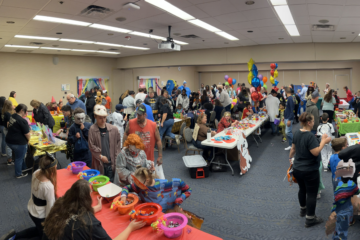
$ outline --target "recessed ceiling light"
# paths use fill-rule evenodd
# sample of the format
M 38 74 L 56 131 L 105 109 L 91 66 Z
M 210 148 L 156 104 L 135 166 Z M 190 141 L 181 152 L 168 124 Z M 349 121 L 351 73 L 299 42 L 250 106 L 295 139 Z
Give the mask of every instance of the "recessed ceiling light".
M 75 25 L 84 26 L 89 26 L 91 23 L 79 21 L 72 20 L 68 19 L 52 17 L 37 15 L 32 19 L 40 21 L 53 22 L 65 24 Z
M 77 49 L 72 49 L 71 51 L 85 52 L 97 52 L 95 50 L 91 50 Z
M 124 17 L 119 17 L 114 20 L 116 20 L 120 22 L 126 21 L 126 18 Z
M 95 43 L 92 41 L 79 40 L 73 39 L 69 39 L 61 38 L 60 41 L 71 42 L 85 43 L 90 44 Z
M 28 48 L 37 49 L 40 47 L 30 46 L 16 45 L 5 45 L 5 47 L 21 48 Z
M 100 45 L 112 46 L 119 47 L 123 47 L 123 45 L 109 43 L 99 42 L 95 42 L 95 44 Z
M 100 24 L 91 24 L 89 27 L 95 28 L 103 30 L 107 30 L 116 32 L 127 33 L 131 32 L 131 30 L 129 30 L 121 28 L 114 27 Z
M 111 36 L 115 35 L 113 33 L 108 33 L 107 35 Z
M 61 32 L 57 32 L 55 33 L 61 35 L 63 33 Z
M 278 38 L 279 40 L 283 40 L 285 38 Z
M 12 21 L 7 21 L 6 23 L 10 24 L 14 24 L 16 22 Z
M 136 49 L 143 50 L 149 50 L 149 48 L 138 47 L 132 46 L 128 46 L 126 45 L 122 47 L 127 48 Z
M 15 35 L 15 38 L 19 38 L 32 39 L 48 40 L 56 41 L 60 39 L 58 38 L 43 37 L 35 36 L 19 35 Z
M 323 19 L 318 21 L 320 22 L 319 23 L 325 24 L 329 22 L 329 20 Z
M 346 39 L 346 37 L 340 37 L 340 39 Z
M 114 54 L 120 54 L 120 52 L 116 52 L 102 51 L 96 51 L 99 53 Z
M 250 30 L 246 32 L 251 33 L 254 31 Z
M 221 30 L 209 24 L 198 19 L 193 20 L 187 21 L 189 22 L 200 27 L 212 32 L 221 32 Z
M 239 40 L 239 39 L 225 32 L 214 32 L 217 34 L 223 37 L 233 41 Z
M 72 49 L 60 48 L 56 48 L 46 47 L 42 47 L 39 49 L 53 50 L 57 50 L 68 51 Z
M 252 5 L 256 2 L 252 1 L 246 1 L 245 4 L 248 5 Z
M 182 10 L 168 2 L 163 0 L 144 0 L 147 2 L 159 8 L 184 20 L 186 20 L 186 21 L 195 19 L 195 17 L 194 17 Z

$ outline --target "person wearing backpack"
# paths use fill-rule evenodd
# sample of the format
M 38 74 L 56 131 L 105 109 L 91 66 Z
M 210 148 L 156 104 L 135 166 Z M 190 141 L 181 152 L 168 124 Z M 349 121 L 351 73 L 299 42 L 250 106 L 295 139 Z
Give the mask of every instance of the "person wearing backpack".
M 74 114 L 74 122 L 69 129 L 68 138 L 69 143 L 73 144 L 74 146 L 74 161 L 81 161 L 85 162 L 87 166 L 91 168 L 92 159 L 88 144 L 88 132 L 92 124 L 87 122 L 85 122 L 86 115 L 84 110 L 80 108 L 76 108 L 73 114 Z

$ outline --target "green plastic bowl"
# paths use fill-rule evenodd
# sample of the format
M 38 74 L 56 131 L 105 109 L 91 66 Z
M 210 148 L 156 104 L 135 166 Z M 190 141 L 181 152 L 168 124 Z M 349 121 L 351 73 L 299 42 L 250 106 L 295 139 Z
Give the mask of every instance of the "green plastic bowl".
M 95 180 L 96 180 L 101 183 L 98 184 L 92 184 L 93 190 L 97 192 L 97 190 L 98 188 L 103 186 L 107 184 L 108 183 L 110 179 L 106 176 L 100 175 L 101 176 L 97 176 L 89 179 L 89 183 L 90 183 Z

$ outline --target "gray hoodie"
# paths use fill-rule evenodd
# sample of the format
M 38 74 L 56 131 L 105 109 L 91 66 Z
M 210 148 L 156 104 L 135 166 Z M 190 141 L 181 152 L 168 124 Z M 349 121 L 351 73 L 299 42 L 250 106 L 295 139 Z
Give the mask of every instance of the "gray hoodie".
M 320 119 L 319 114 L 319 110 L 316 105 L 316 104 L 311 101 L 307 101 L 306 106 L 306 112 L 311 113 L 314 117 L 314 125 L 312 130 L 313 130 L 317 131 L 318 125 L 319 127 Z

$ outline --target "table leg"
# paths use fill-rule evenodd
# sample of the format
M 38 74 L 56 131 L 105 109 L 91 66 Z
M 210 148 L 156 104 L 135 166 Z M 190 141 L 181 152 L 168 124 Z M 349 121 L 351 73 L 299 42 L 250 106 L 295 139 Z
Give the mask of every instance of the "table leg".
M 228 164 L 228 165 L 230 168 L 232 172 L 232 176 L 234 176 L 234 171 L 232 167 L 227 158 L 227 151 L 225 148 L 225 159 Z
M 257 135 L 259 139 L 260 143 L 262 143 L 262 139 L 261 139 L 260 135 Z
M 253 138 L 257 145 L 257 147 L 259 147 L 258 142 L 257 142 L 255 137 L 254 134 L 252 134 Z
M 215 147 L 213 147 L 213 157 L 210 162 L 209 165 L 209 167 L 215 158 Z

